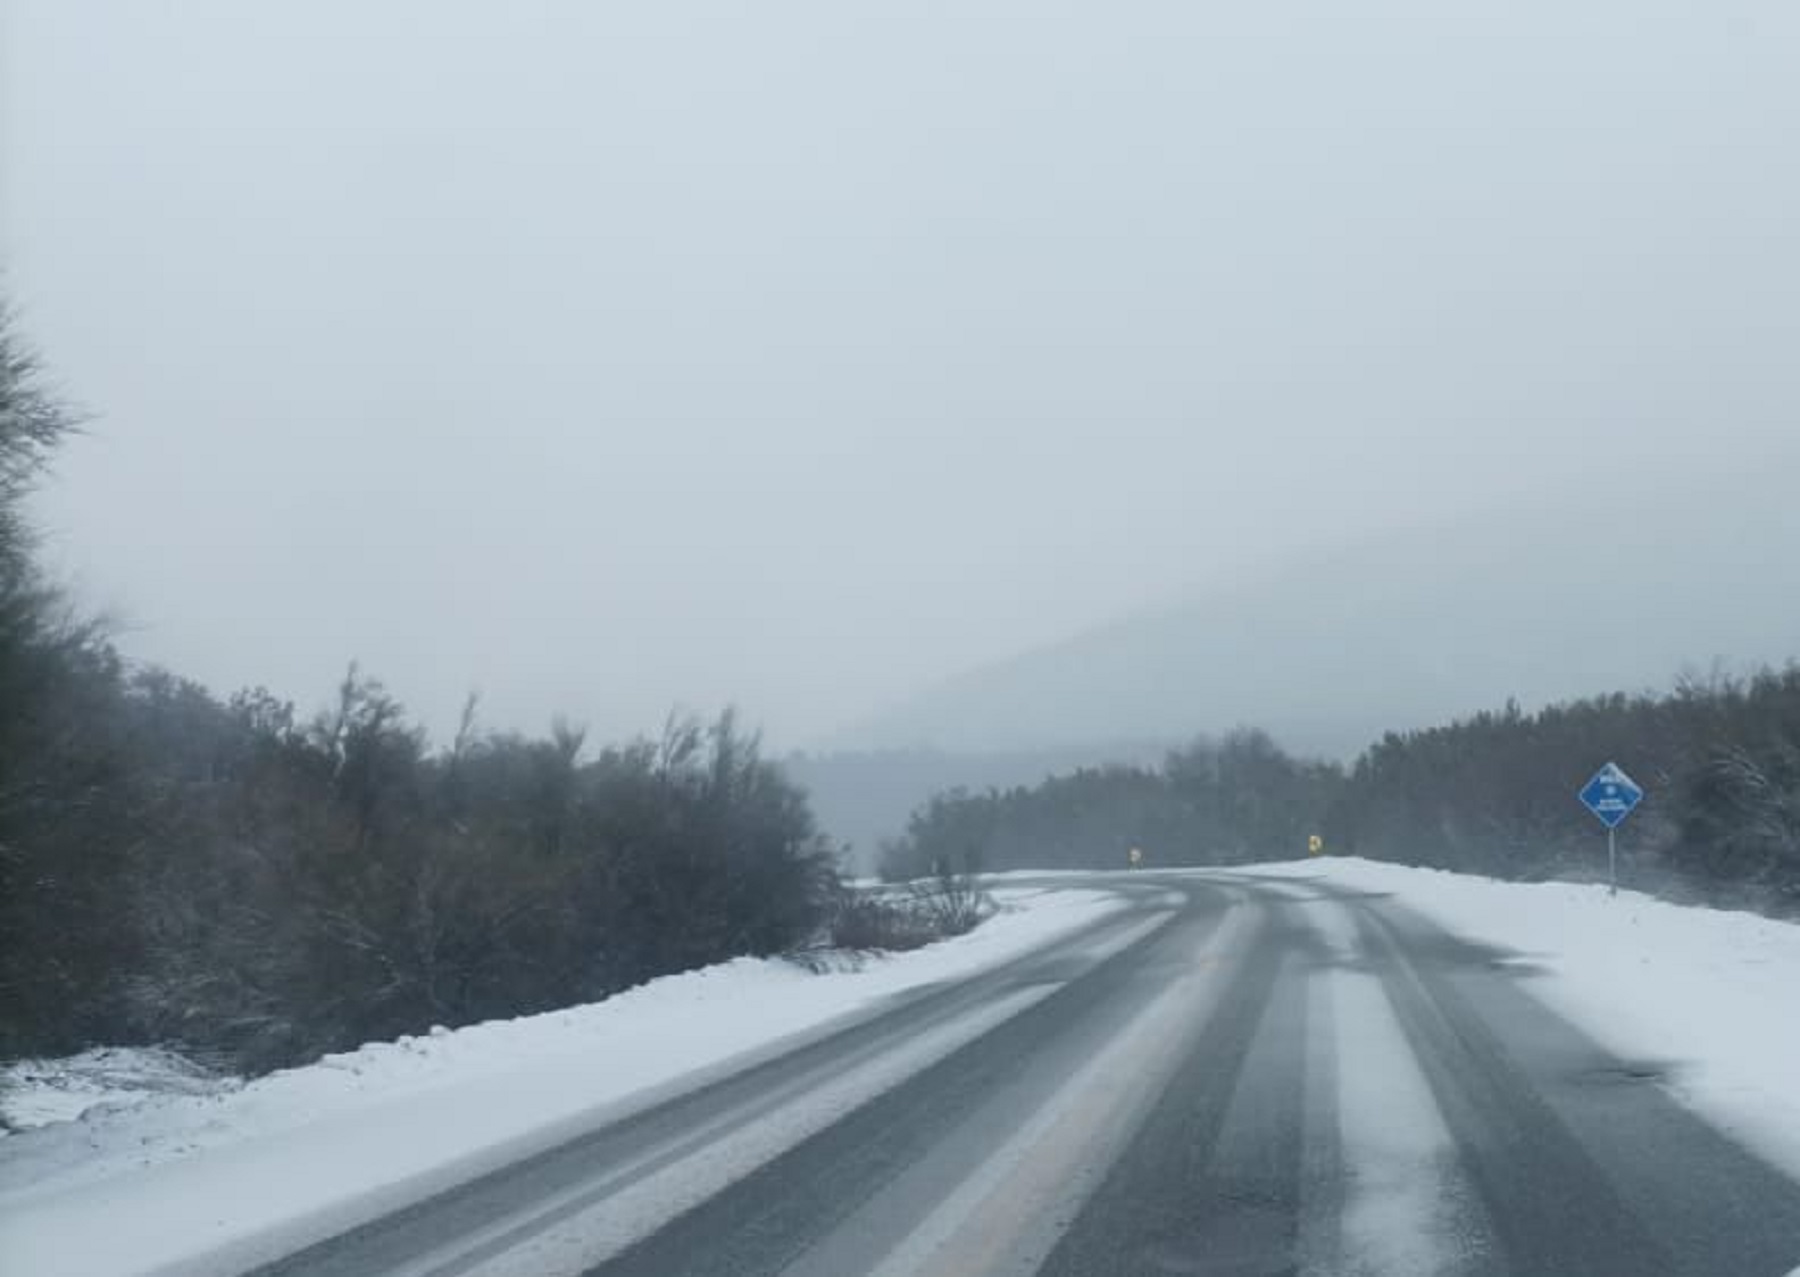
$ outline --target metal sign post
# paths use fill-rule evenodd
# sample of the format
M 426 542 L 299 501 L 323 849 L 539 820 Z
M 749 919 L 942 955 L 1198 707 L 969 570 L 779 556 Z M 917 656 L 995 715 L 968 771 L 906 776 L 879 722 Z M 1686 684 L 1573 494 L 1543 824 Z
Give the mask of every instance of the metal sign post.
M 1609 877 L 1609 893 L 1617 894 L 1616 846 L 1616 829 L 1635 809 L 1643 799 L 1644 792 L 1616 763 L 1607 762 L 1578 793 L 1578 799 L 1606 826 L 1608 839 Z

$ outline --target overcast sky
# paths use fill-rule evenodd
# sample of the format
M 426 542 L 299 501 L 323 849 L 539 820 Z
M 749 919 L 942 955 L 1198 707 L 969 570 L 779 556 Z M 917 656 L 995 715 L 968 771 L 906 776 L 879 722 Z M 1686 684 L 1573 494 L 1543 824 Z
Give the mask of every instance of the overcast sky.
M 469 687 L 482 689 L 491 725 L 539 729 L 560 709 L 608 739 L 656 725 L 669 705 L 737 702 L 781 744 L 802 743 L 955 670 L 1324 545 L 1599 479 L 1616 453 L 1637 482 L 1677 475 L 1722 453 L 1750 457 L 1800 428 L 1800 5 L 1428 4 L 538 3 L 172 3 L 0 0 L 0 265 L 23 327 L 94 422 L 39 503 L 56 562 L 125 623 L 125 647 L 222 688 L 261 681 L 311 707 L 356 656 L 441 732 Z

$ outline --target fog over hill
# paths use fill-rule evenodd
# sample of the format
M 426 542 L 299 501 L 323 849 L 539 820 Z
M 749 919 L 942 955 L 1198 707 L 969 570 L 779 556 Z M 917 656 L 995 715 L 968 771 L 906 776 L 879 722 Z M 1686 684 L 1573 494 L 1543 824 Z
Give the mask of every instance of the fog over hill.
M 1345 756 L 1384 730 L 1421 725 L 1516 698 L 1526 706 L 1611 690 L 1665 687 L 1684 670 L 1784 661 L 1800 653 L 1800 452 L 1780 452 L 1681 489 L 1634 489 L 1627 458 L 1619 470 L 1584 457 L 1571 439 L 1570 467 L 1593 466 L 1587 488 L 1531 508 L 1481 515 L 1434 529 L 1350 544 L 1252 580 L 1119 621 L 956 677 L 843 734 L 843 744 L 976 750 L 1063 747 L 1104 740 L 1178 737 L 1248 722 L 1264 726 L 1294 750 Z
M 1349 759 L 1384 731 L 1422 726 L 1516 699 L 1525 707 L 1608 691 L 1668 688 L 1680 676 L 1800 658 L 1800 450 L 1775 452 L 1696 479 L 1684 489 L 1635 486 L 1630 473 L 1585 459 L 1572 439 L 1569 462 L 1592 472 L 1529 508 L 1486 512 L 1421 532 L 1347 543 L 1332 551 L 964 673 L 838 735 L 835 748 L 875 752 L 856 767 L 828 767 L 816 756 L 801 770 L 833 831 L 898 830 L 910 805 L 951 784 L 1004 786 L 1034 779 L 1019 773 L 1154 756 L 1148 745 L 1255 723 L 1294 751 Z M 880 777 L 876 761 L 886 757 L 896 770 Z

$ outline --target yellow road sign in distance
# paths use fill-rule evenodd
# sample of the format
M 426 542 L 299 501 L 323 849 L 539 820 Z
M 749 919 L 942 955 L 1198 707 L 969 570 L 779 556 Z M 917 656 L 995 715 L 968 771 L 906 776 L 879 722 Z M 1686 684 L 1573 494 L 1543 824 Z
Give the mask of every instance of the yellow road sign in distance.
M 1309 854 L 1317 855 L 1322 853 L 1324 846 L 1323 838 L 1317 834 L 1309 835 L 1308 842 L 1308 846 Z

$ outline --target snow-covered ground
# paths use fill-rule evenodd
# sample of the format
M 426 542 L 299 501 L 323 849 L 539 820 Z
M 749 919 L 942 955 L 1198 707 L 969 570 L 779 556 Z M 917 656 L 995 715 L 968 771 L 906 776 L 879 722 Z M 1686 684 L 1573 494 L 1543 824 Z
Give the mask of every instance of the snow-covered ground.
M 1670 1062 L 1672 1093 L 1745 1145 L 1800 1177 L 1800 926 L 1748 913 L 1675 905 L 1624 889 L 1610 897 L 1604 885 L 1510 882 L 1351 858 L 1329 858 L 1247 867 L 1246 872 L 1328 880 L 1336 885 L 1384 893 L 1468 939 L 1519 952 L 1536 971 L 1528 988 L 1540 999 L 1620 1056 Z
M 363 1047 L 244 1084 L 151 1090 L 118 1085 L 104 1092 L 47 1068 L 15 1101 L 15 1111 L 53 1117 L 84 1106 L 98 1093 L 130 1101 L 87 1107 L 83 1117 L 0 1139 L 0 1270 L 49 1271 L 29 1265 L 54 1258 L 59 1272 L 145 1272 L 223 1244 L 351 1203 L 396 1205 L 491 1163 L 496 1165 L 740 1064 L 745 1058 L 906 990 L 974 973 L 1073 932 L 1124 906 L 1122 897 L 1103 891 L 996 890 L 1001 911 L 970 934 L 906 954 L 869 958 L 852 968 L 816 975 L 789 961 L 744 959 L 651 982 L 600 1003 Z M 129 1247 L 83 1245 L 98 1232 L 132 1239 Z
M 130 1104 L 156 1095 L 210 1095 L 236 1089 L 239 1079 L 220 1076 L 174 1052 L 158 1048 L 96 1048 L 74 1056 L 50 1060 L 20 1060 L 0 1067 L 0 1130 L 15 1131 L 76 1120 L 89 1111 L 109 1105 Z
M 273 1229 L 353 1222 L 738 1067 L 909 988 L 968 975 L 1087 925 L 1122 903 L 1070 880 L 1053 892 L 1032 888 L 1029 873 L 997 880 L 1008 910 L 963 938 L 821 976 L 784 961 L 742 961 L 655 982 L 595 1005 L 371 1046 L 245 1084 L 198 1075 L 167 1059 L 100 1052 L 51 1070 L 14 1097 L 15 1112 L 52 1123 L 0 1141 L 0 1272 L 119 1273 L 153 1270 Z M 1682 906 L 1590 885 L 1515 883 L 1336 857 L 1253 867 L 1246 871 L 1385 894 L 1465 937 L 1519 953 L 1529 963 L 1531 991 L 1621 1056 L 1672 1062 L 1671 1092 L 1748 1146 L 1800 1176 L 1800 927 L 1748 914 Z M 1347 970 L 1334 988 L 1342 1048 L 1379 1062 L 1349 1075 L 1380 1078 L 1381 1093 L 1338 1105 L 1354 1119 L 1379 1111 L 1383 1120 L 1347 1141 L 1368 1153 L 1361 1180 L 1380 1189 L 1392 1168 L 1435 1158 L 1448 1136 L 1431 1125 L 1397 1131 L 1393 1108 L 1409 1085 L 1426 1111 L 1424 1081 L 1400 1071 L 1404 1043 L 1370 982 Z M 1394 1218 L 1437 1210 L 1436 1200 L 1394 1192 L 1373 1195 L 1350 1220 L 1378 1254 Z M 90 1108 L 79 1121 L 60 1120 L 100 1099 L 125 1095 L 136 1101 Z

